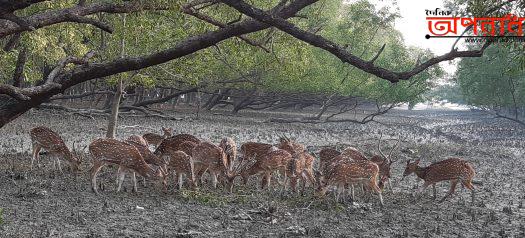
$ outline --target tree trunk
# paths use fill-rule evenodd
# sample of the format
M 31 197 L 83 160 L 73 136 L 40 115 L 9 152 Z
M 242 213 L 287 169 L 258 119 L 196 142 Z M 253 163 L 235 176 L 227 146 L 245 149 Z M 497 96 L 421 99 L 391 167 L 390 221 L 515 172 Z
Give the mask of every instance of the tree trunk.
M 106 136 L 108 138 L 115 138 L 118 118 L 118 114 L 122 92 L 122 80 L 123 79 L 119 80 L 116 92 L 114 96 L 113 101 L 111 108 L 111 115 L 108 122 L 108 126 Z

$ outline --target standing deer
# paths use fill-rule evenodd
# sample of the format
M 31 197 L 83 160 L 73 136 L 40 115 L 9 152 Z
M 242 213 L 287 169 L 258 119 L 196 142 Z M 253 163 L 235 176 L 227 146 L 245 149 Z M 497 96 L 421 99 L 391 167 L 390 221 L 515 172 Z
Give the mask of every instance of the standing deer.
M 73 154 L 68 148 L 62 139 L 57 133 L 46 127 L 40 126 L 34 128 L 30 130 L 30 135 L 32 142 L 32 149 L 31 170 L 33 169 L 33 165 L 36 160 L 38 164 L 39 154 L 40 150 L 43 149 L 47 151 L 54 160 L 54 164 L 58 164 L 58 168 L 62 174 L 62 167 L 61 169 L 60 159 L 64 159 L 70 163 L 71 169 L 74 173 L 75 172 L 79 171 L 81 160 L 73 155 Z
M 147 133 L 142 136 L 148 143 L 149 144 L 153 145 L 156 147 L 165 139 L 171 137 L 173 133 L 173 128 L 168 128 L 162 127 L 163 135 L 161 135 L 154 133 Z
M 237 148 L 236 144 L 233 139 L 229 137 L 226 137 L 222 139 L 219 145 L 227 155 L 227 166 L 230 172 L 233 170 L 234 162 L 236 158 L 237 154 Z
M 177 181 L 179 190 L 182 189 L 183 183 L 183 175 L 185 175 L 190 182 L 191 189 L 196 187 L 196 183 L 194 169 L 194 163 L 192 157 L 182 151 L 173 151 L 169 150 L 164 156 L 168 162 L 168 174 L 173 171 L 174 180 Z
M 164 184 L 164 188 L 166 188 L 166 176 L 161 166 L 155 170 L 146 163 L 138 149 L 135 146 L 128 143 L 119 141 L 115 139 L 95 139 L 89 146 L 89 150 L 93 158 L 93 166 L 90 171 L 91 182 L 93 191 L 98 194 L 96 178 L 97 174 L 104 165 L 109 164 L 115 164 L 119 166 L 118 172 L 118 185 L 117 192 L 119 192 L 126 174 L 128 172 L 132 174 L 133 182 L 133 191 L 137 191 L 135 172 L 146 178 L 151 178 L 160 180 Z
M 223 149 L 213 143 L 204 141 L 200 143 L 194 148 L 192 152 L 192 156 L 196 173 L 196 179 L 202 181 L 202 176 L 206 170 L 209 172 L 212 178 L 212 182 L 213 188 L 217 188 L 218 176 L 221 176 L 221 179 L 224 179 L 228 177 L 228 165 L 226 153 L 223 150 Z
M 319 188 L 317 192 L 317 196 L 324 196 L 330 185 L 337 187 L 336 200 L 338 202 L 340 192 L 344 192 L 344 188 L 349 184 L 362 184 L 378 194 L 381 206 L 383 206 L 383 200 L 381 190 L 378 185 L 377 181 L 379 173 L 379 167 L 375 163 L 365 160 L 358 161 L 353 161 L 340 163 L 335 166 L 331 167 L 330 171 L 326 175 L 326 180 Z M 354 195 L 352 190 L 352 199 L 354 199 Z
M 286 178 L 286 167 L 289 163 L 292 158 L 291 154 L 285 150 L 274 148 L 266 153 L 263 157 L 258 160 L 250 167 L 241 171 L 242 172 L 234 174 L 230 178 L 233 180 L 236 176 L 240 175 L 243 179 L 243 183 L 246 184 L 249 177 L 256 174 L 263 173 L 263 179 L 261 185 L 261 189 L 263 189 L 270 184 L 272 172 L 277 171 L 282 171 L 285 178 Z
M 166 161 L 155 155 L 150 151 L 147 143 L 142 137 L 135 135 L 133 135 L 124 141 L 134 146 L 139 152 L 144 160 L 148 165 L 151 165 L 157 167 L 162 167 L 166 172 L 167 170 L 167 161 Z M 146 183 L 146 178 L 143 177 L 143 184 L 145 187 Z
M 457 158 L 450 158 L 432 164 L 426 167 L 419 167 L 420 159 L 418 159 L 414 162 L 407 161 L 405 170 L 403 174 L 403 178 L 413 173 L 414 173 L 421 179 L 425 181 L 419 192 L 421 194 L 429 185 L 433 185 L 433 190 L 434 198 L 436 198 L 436 191 L 435 184 L 442 181 L 450 181 L 450 190 L 439 202 L 443 202 L 446 198 L 450 196 L 455 192 L 455 188 L 458 182 L 462 184 L 472 192 L 472 202 L 474 202 L 474 187 L 472 183 L 473 178 L 475 175 L 475 171 L 471 164 L 464 160 Z
M 314 176 L 313 165 L 315 159 L 316 158 L 306 152 L 301 153 L 296 153 L 292 155 L 292 158 L 287 165 L 285 174 L 290 178 L 290 184 L 293 192 L 297 192 L 296 191 L 297 180 L 301 179 L 302 183 L 301 195 L 303 195 L 307 181 L 308 180 L 313 187 L 317 181 Z M 285 183 L 284 187 L 286 187 L 286 178 Z

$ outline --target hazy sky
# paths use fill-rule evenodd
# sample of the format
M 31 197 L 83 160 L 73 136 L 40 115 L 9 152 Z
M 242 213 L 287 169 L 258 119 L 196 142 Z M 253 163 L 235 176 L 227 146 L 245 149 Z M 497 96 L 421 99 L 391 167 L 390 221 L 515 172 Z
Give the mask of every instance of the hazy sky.
M 401 18 L 397 19 L 394 26 L 403 34 L 406 45 L 415 46 L 426 49 L 427 48 L 431 50 L 434 54 L 439 55 L 449 52 L 456 38 L 437 38 L 425 39 L 424 37 L 428 32 L 425 10 L 427 9 L 431 10 L 439 7 L 439 8 L 444 9 L 443 4 L 443 0 L 397 0 L 397 5 L 399 8 Z M 370 0 L 371 3 L 375 4 L 378 9 L 385 6 L 392 6 L 392 1 L 384 0 Z M 447 72 L 452 73 L 456 70 L 456 66 L 447 62 L 444 62 L 440 64 Z M 461 32 L 460 28 L 457 29 Z

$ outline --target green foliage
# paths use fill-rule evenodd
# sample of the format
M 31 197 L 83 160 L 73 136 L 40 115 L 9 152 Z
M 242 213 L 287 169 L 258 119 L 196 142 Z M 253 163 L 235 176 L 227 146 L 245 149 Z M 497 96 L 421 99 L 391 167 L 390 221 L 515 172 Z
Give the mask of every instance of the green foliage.
M 501 107 L 521 107 L 525 105 L 525 73 L 521 68 L 521 62 L 515 59 L 521 57 L 518 52 L 513 52 L 513 48 L 503 45 L 496 45 L 486 50 L 484 56 L 479 59 L 473 59 L 467 58 L 461 60 L 457 73 L 457 80 L 467 104 L 492 108 Z
M 271 92 L 313 93 L 357 96 L 383 103 L 413 102 L 422 100 L 422 95 L 432 87 L 429 80 L 442 76 L 442 71 L 437 65 L 408 81 L 392 84 L 353 67 L 345 64 L 331 54 L 309 45 L 275 29 L 268 29 L 244 36 L 255 42 L 263 43 L 270 53 L 246 43 L 238 38 L 231 38 L 209 48 L 177 60 L 142 70 L 133 77 L 128 73 L 108 78 L 107 83 L 112 84 L 123 78 L 127 85 L 143 85 L 149 87 L 157 85 L 173 86 L 188 85 L 238 79 L 244 77 L 260 83 L 259 89 Z M 122 14 L 98 14 L 92 17 L 110 23 L 115 29 L 114 34 L 108 34 L 90 25 L 60 24 L 23 34 L 21 47 L 27 47 L 29 55 L 25 70 L 26 81 L 33 82 L 40 80 L 44 72 L 66 56 L 80 57 L 90 50 L 97 50 L 97 61 L 107 61 L 121 57 L 123 40 L 125 56 L 140 56 L 173 46 L 183 39 L 213 30 L 217 27 L 180 12 L 180 6 L 186 1 L 154 1 L 171 8 L 167 11 L 131 13 L 126 15 L 125 27 Z M 398 14 L 384 9 L 377 9 L 366 0 L 362 0 L 349 4 L 344 4 L 340 1 L 321 1 L 303 10 L 300 14 L 308 17 L 290 19 L 293 23 L 304 29 L 315 32 L 343 45 L 354 54 L 364 59 L 371 59 L 385 43 L 385 49 L 375 62 L 379 66 L 398 71 L 406 70 L 413 67 L 417 58 L 425 59 L 432 56 L 430 52 L 406 47 L 400 34 L 394 28 L 392 24 Z M 199 11 L 221 22 L 230 22 L 239 18 L 239 13 L 223 4 L 215 4 Z M 7 67 L 0 67 L 0 82 L 10 82 L 18 54 L 17 50 L 0 55 L 0 64 Z M 42 3 L 23 10 L 22 14 L 29 14 L 45 9 L 57 9 L 74 5 L 77 1 L 61 0 Z M 250 2 L 266 10 L 277 4 L 278 0 L 267 1 L 258 0 Z M 238 88 L 254 88 L 253 84 L 234 84 Z

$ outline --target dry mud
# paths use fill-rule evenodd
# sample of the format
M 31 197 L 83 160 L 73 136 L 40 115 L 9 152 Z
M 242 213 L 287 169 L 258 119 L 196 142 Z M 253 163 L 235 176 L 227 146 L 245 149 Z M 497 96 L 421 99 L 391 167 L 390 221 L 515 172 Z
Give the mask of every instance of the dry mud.
M 23 116 L 0 130 L 0 237 L 283 237 L 298 236 L 321 237 L 525 237 L 525 167 L 524 163 L 525 129 L 509 122 L 474 112 L 444 111 L 395 111 L 377 119 L 380 123 L 362 125 L 346 123 L 332 124 L 278 124 L 266 122 L 269 117 L 300 116 L 296 114 L 274 112 L 244 113 L 239 116 L 203 114 L 197 120 L 193 114 L 179 113 L 182 121 L 171 121 L 149 118 L 125 116 L 120 119 L 119 138 L 148 131 L 156 132 L 160 126 L 172 126 L 177 133 L 190 133 L 215 142 L 223 136 L 231 136 L 239 144 L 246 141 L 274 142 L 283 133 L 307 145 L 310 152 L 316 153 L 322 145 L 351 145 L 366 151 L 375 152 L 375 143 L 381 130 L 386 138 L 382 146 L 387 150 L 399 136 L 403 139 L 402 146 L 394 151 L 394 158 L 399 160 L 393 166 L 394 191 L 384 191 L 385 207 L 380 207 L 375 196 L 369 197 L 358 194 L 355 203 L 349 201 L 336 204 L 331 196 L 324 199 L 313 198 L 311 187 L 304 196 L 278 191 L 258 191 L 255 179 L 251 180 L 249 186 L 236 186 L 233 195 L 220 189 L 212 190 L 208 185 L 198 191 L 174 191 L 171 183 L 169 192 L 165 193 L 151 182 L 139 186 L 139 193 L 132 193 L 130 180 L 126 179 L 124 192 L 115 193 L 115 168 L 105 167 L 98 177 L 105 188 L 98 197 L 91 192 L 87 171 L 91 163 L 85 147 L 92 139 L 104 136 L 105 117 L 89 118 L 77 115 L 62 115 L 58 112 L 35 110 Z M 471 162 L 477 170 L 475 180 L 484 183 L 476 187 L 475 203 L 471 205 L 470 192 L 458 186 L 456 196 L 442 203 L 433 200 L 430 188 L 420 200 L 411 196 L 422 182 L 415 179 L 415 175 L 400 181 L 406 160 L 420 158 L 424 165 L 450 156 L 461 157 Z M 28 131 L 36 125 L 45 125 L 59 132 L 70 146 L 74 144 L 84 159 L 83 172 L 76 177 L 69 173 L 61 174 L 53 168 L 53 164 L 42 154 L 42 168 L 30 171 L 30 143 Z M 448 182 L 438 185 L 438 198 L 444 195 L 448 188 Z

